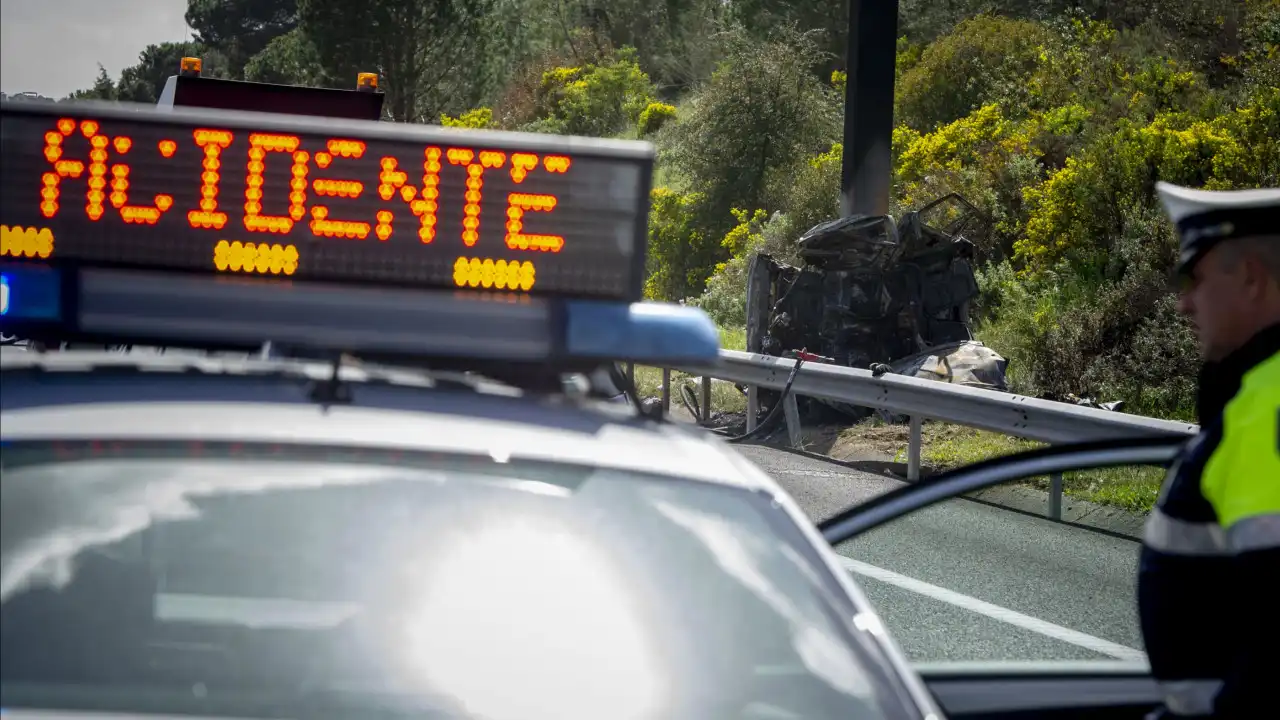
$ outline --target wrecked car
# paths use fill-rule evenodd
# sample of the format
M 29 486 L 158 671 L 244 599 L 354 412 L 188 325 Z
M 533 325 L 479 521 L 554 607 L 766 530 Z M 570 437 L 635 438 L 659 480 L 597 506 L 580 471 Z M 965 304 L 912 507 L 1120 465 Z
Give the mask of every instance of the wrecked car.
M 822 357 L 821 361 L 1005 391 L 1007 360 L 972 337 L 968 307 L 979 291 L 973 268 L 974 245 L 960 233 L 979 211 L 956 192 L 900 217 L 856 215 L 818 224 L 796 241 L 800 266 L 788 265 L 763 252 L 754 257 L 748 280 L 747 334 L 749 351 L 785 357 L 802 350 Z M 867 415 L 871 410 L 824 401 L 815 401 L 853 418 Z M 948 210 L 952 219 L 941 229 L 924 222 L 925 215 Z M 773 405 L 779 393 L 761 392 L 762 405 Z

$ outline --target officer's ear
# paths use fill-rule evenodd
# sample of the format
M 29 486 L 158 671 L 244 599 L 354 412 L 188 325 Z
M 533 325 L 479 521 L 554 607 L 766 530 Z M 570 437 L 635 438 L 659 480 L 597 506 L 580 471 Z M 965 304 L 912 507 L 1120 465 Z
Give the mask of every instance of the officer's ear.
M 1260 237 L 1256 238 L 1244 238 L 1232 243 L 1228 254 L 1236 256 L 1233 259 L 1245 290 L 1252 299 L 1262 301 L 1271 294 L 1276 301 L 1280 301 L 1280 263 L 1280 237 Z

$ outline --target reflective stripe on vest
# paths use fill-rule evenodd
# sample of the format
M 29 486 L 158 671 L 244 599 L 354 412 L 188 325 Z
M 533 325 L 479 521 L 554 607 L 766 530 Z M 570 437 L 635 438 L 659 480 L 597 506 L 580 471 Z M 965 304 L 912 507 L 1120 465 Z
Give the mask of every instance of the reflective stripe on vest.
M 1245 518 L 1240 520 L 1230 527 L 1226 534 L 1227 540 L 1231 550 L 1238 553 L 1273 549 L 1280 548 L 1280 513 L 1272 513 Z
M 1179 715 L 1209 715 L 1213 713 L 1215 699 L 1224 684 L 1222 680 L 1177 680 L 1175 681 L 1158 681 L 1164 697 L 1164 704 L 1170 712 Z
M 1172 555 L 1219 556 L 1231 554 L 1228 548 L 1226 534 L 1218 524 L 1213 522 L 1203 523 L 1192 522 L 1170 517 L 1158 507 L 1150 511 L 1144 527 L 1143 541 L 1149 548 Z

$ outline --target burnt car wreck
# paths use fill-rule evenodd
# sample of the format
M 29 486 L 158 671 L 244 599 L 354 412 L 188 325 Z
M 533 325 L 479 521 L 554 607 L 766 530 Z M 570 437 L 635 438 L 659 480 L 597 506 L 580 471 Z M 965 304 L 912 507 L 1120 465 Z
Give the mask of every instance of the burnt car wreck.
M 797 240 L 800 267 L 785 264 L 766 254 L 755 255 L 750 272 L 747 299 L 748 351 L 791 358 L 802 352 L 807 360 L 914 376 L 1004 391 L 1007 361 L 972 337 L 968 307 L 979 291 L 973 268 L 974 247 L 960 232 L 979 212 L 963 197 L 954 192 L 896 220 L 891 216 L 856 215 L 819 224 Z M 943 229 L 926 224 L 924 216 L 959 204 L 953 218 Z M 835 403 L 823 403 L 846 416 L 861 417 L 871 411 Z M 761 391 L 762 406 L 772 406 L 779 393 Z

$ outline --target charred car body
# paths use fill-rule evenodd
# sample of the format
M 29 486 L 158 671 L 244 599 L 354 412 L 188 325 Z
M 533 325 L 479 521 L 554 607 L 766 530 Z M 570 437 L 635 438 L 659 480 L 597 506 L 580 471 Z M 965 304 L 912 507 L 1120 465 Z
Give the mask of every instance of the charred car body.
M 959 233 L 978 211 L 960 195 L 952 193 L 896 220 L 891 216 L 856 215 L 816 225 L 797 241 L 801 267 L 785 264 L 764 253 L 756 256 L 750 274 L 748 297 L 748 349 L 769 355 L 788 356 L 801 351 L 820 356 L 822 361 L 880 372 L 886 371 L 1005 391 L 1006 360 L 972 338 L 968 305 L 979 292 L 972 264 L 974 246 Z M 943 229 L 926 224 L 923 216 L 958 204 L 961 208 Z M 830 403 L 845 415 L 864 415 L 868 410 Z M 770 393 L 761 398 L 771 405 L 777 394 Z

